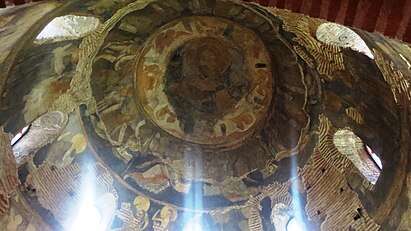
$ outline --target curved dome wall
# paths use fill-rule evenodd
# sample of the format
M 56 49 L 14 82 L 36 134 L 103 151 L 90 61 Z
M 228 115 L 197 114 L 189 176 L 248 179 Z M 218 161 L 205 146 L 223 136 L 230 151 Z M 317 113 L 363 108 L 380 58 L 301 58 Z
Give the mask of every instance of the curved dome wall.
M 297 223 L 306 230 L 393 230 L 407 227 L 409 210 L 410 104 L 410 48 L 404 44 L 358 30 L 350 30 L 372 53 L 374 59 L 352 49 L 320 41 L 316 36 L 317 30 L 325 21 L 282 10 L 228 0 L 205 1 L 155 0 L 134 1 L 101 1 L 71 2 L 55 6 L 57 10 L 43 17 L 23 36 L 11 33 L 15 47 L 0 66 L 3 92 L 0 101 L 0 122 L 5 132 L 0 136 L 4 150 L 0 167 L 0 212 L 3 216 L 0 227 L 43 230 L 79 230 L 93 227 L 97 230 L 190 230 L 279 230 L 286 229 L 288 222 Z M 80 15 L 102 20 L 96 29 L 85 37 L 69 37 L 35 43 L 36 37 L 53 18 L 66 15 Z M 53 137 L 24 150 L 17 167 L 8 133 L 14 134 L 48 112 L 59 114 L 58 127 L 36 126 L 35 135 L 52 131 Z M 371 148 L 382 161 L 383 167 L 371 166 L 376 177 L 371 182 L 356 161 L 365 158 L 368 164 L 374 164 L 365 147 Z M 356 149 L 348 150 L 351 136 L 356 136 Z M 5 23 L 6 30 L 19 22 L 17 17 Z M 47 6 L 53 3 L 43 3 L 32 8 Z M 29 14 L 26 9 L 17 14 Z

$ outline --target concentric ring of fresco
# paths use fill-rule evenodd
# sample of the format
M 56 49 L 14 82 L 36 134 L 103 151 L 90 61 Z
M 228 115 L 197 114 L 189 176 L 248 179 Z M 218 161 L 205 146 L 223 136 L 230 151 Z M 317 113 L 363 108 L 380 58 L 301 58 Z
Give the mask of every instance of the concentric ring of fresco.
M 261 39 L 249 29 L 226 20 L 210 17 L 191 17 L 178 20 L 164 26 L 147 41 L 140 56 L 136 84 L 139 101 L 151 121 L 167 132 L 183 140 L 200 144 L 216 144 L 221 146 L 227 143 L 240 143 L 252 133 L 254 128 L 263 122 L 271 101 L 273 82 L 270 57 Z

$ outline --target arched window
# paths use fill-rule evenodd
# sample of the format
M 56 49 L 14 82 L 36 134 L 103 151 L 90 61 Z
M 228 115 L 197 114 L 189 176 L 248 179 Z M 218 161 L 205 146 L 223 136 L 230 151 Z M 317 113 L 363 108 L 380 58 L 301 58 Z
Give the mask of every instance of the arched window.
M 286 231 L 287 229 L 287 224 L 291 217 L 292 218 L 293 217 L 293 213 L 292 209 L 288 206 L 282 203 L 278 203 L 274 205 L 271 212 L 271 222 L 276 230 L 282 231 Z
M 65 15 L 67 16 L 55 17 L 40 33 L 36 38 L 35 43 L 39 43 L 69 40 L 77 39 L 85 36 L 92 32 L 97 28 L 100 23 L 100 19 L 90 16 Z
M 365 179 L 367 179 L 370 183 L 375 184 L 379 178 L 382 167 L 381 161 L 377 155 L 369 147 L 365 145 L 359 137 L 355 135 L 352 131 L 348 130 L 338 130 L 334 135 L 333 141 L 339 152 L 347 156 L 361 173 Z
M 63 129 L 66 121 L 66 117 L 63 113 L 58 111 L 50 112 L 43 115 L 38 118 L 31 124 L 27 126 L 23 129 L 12 139 L 13 151 L 18 165 L 23 164 L 26 160 L 26 158 L 33 154 L 53 139 L 57 138 L 60 133 Z
M 375 163 L 379 168 L 380 169 L 382 169 L 383 168 L 381 160 L 378 156 L 369 146 L 365 145 L 367 151 L 370 156 L 374 161 Z
M 22 138 L 28 131 L 30 127 L 30 125 L 29 125 L 25 127 L 18 132 L 20 133 L 18 133 L 12 138 L 11 143 L 12 146 Z
M 273 229 L 277 231 L 305 231 L 306 229 L 306 225 L 302 219 L 303 218 L 299 219 L 295 216 L 298 214 L 295 209 L 297 209 L 291 205 L 287 205 L 283 203 L 276 203 L 272 208 L 271 215 L 270 220 L 271 218 L 271 224 L 273 225 Z
M 304 231 L 303 227 L 301 226 L 295 217 L 293 217 L 288 221 L 286 230 L 289 231 Z
M 352 50 L 360 52 L 368 56 L 369 58 L 374 59 L 374 57 L 371 51 L 364 41 L 359 35 L 349 28 L 335 23 L 323 23 L 318 27 L 316 32 L 316 36 L 318 40 L 327 44 L 331 44 L 345 48 L 351 48 Z

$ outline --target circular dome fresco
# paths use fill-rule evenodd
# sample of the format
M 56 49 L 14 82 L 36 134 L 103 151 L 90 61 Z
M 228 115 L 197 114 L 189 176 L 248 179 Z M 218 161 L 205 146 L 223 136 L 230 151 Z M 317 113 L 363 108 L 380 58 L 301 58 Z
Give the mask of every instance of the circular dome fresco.
M 376 230 L 399 225 L 386 220 L 391 211 L 403 211 L 394 204 L 401 196 L 396 190 L 404 186 L 408 161 L 408 126 L 398 106 L 405 99 L 403 90 L 394 86 L 401 78 L 379 42 L 374 44 L 375 61 L 355 51 L 319 41 L 314 34 L 323 21 L 280 10 L 232 0 L 143 0 L 139 1 L 74 1 L 44 18 L 20 42 L 25 47 L 5 61 L 7 79 L 0 103 L 0 121 L 6 131 L 15 134 L 25 126 L 31 127 L 21 139 L 33 137 L 40 133 L 51 134 L 46 140 L 25 149 L 30 142 L 20 141 L 8 148 L 7 157 L 0 162 L 0 171 L 10 183 L 0 185 L 0 195 L 7 199 L 0 207 L 0 214 L 9 208 L 8 223 L 15 225 L 15 213 L 22 217 L 17 230 L 24 230 L 31 225 L 39 226 L 41 230 L 60 230 L 91 226 L 81 224 L 88 220 L 103 230 L 185 230 L 194 228 L 204 230 L 269 230 L 290 228 L 294 221 L 310 230 Z M 33 43 L 34 38 L 49 21 L 64 14 L 87 15 L 102 23 L 84 38 L 64 37 Z M 32 121 L 48 112 L 62 117 L 60 123 L 47 127 Z M 13 151 L 20 153 L 19 165 L 1 166 L 13 159 Z M 382 167 L 371 166 L 374 162 L 369 155 L 382 160 Z M 367 179 L 364 169 L 372 169 L 373 180 Z M 356 145 L 352 145 L 347 133 L 356 138 Z M 90 220 L 84 217 L 89 210 Z M 23 186 L 15 190 L 11 185 Z M 5 142 L 9 136 L 2 134 Z
M 216 145 L 220 147 L 240 144 L 252 134 L 257 132 L 264 120 L 270 106 L 273 90 L 273 76 L 270 56 L 262 40 L 250 29 L 223 19 L 212 17 L 186 17 L 166 24 L 153 34 L 145 44 L 139 57 L 136 75 L 136 85 L 139 103 L 150 120 L 165 131 L 180 139 L 202 145 Z M 230 25 L 230 33 L 224 33 Z
M 291 134 L 300 135 L 309 122 L 305 110 L 305 87 L 302 76 L 302 69 L 295 55 L 273 25 L 261 28 L 261 24 L 269 21 L 246 5 L 222 1 L 202 6 L 204 12 L 192 9 L 190 14 L 184 7 L 167 11 L 154 17 L 159 8 L 166 7 L 168 3 L 153 1 L 145 7 L 133 10 L 116 18 L 116 25 L 105 32 L 92 65 L 90 86 L 92 96 L 95 101 L 96 113 L 89 118 L 84 115 L 82 119 L 86 127 L 93 127 L 94 131 L 88 133 L 100 158 L 106 163 L 112 163 L 114 172 L 123 177 L 128 186 L 138 191 L 142 191 L 161 201 L 183 208 L 211 211 L 217 208 L 244 204 L 249 196 L 257 192 L 266 179 L 272 178 L 276 149 L 290 150 L 298 146 L 298 139 L 276 139 L 276 134 L 269 138 L 262 134 L 270 131 L 284 129 Z M 295 88 L 287 93 L 293 98 L 294 105 L 289 108 L 275 101 L 288 100 L 283 97 L 276 98 L 277 87 L 287 87 L 285 82 L 276 83 L 277 75 L 285 75 L 292 72 L 288 79 Z M 162 173 L 172 179 L 154 184 L 142 176 Z M 225 7 L 233 7 L 248 13 L 246 18 L 234 17 L 226 14 Z M 201 209 L 186 203 L 186 198 L 193 195 L 202 197 Z M 157 160 L 158 164 L 137 171 L 138 167 L 146 165 L 144 158 Z M 100 150 L 109 141 L 114 153 Z M 294 126 L 287 121 L 286 116 L 302 122 Z M 191 9 L 191 3 L 178 3 Z M 255 175 L 259 182 L 249 179 L 250 175 Z M 145 28 L 145 30 L 134 32 L 133 28 Z M 290 171 L 290 166 L 283 167 Z

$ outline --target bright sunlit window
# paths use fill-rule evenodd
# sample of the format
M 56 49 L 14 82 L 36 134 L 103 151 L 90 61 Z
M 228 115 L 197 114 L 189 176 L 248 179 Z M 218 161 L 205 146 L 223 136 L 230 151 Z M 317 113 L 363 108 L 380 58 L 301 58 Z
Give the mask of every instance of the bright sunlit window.
M 366 55 L 370 58 L 375 59 L 371 51 L 364 41 L 359 35 L 349 28 L 345 26 L 334 23 L 322 23 L 318 28 L 316 34 L 317 39 L 323 43 L 330 44 L 346 48 L 350 48 L 355 51 L 357 51 Z
M 296 218 L 291 218 L 287 225 L 287 231 L 306 231 L 303 228 L 298 222 Z
M 18 134 L 14 136 L 11 142 L 12 147 L 14 155 L 16 159 L 16 163 L 20 165 L 24 164 L 29 156 L 33 156 L 38 150 L 49 142 L 56 138 L 64 128 L 65 120 L 65 116 L 62 112 L 56 111 L 52 111 L 54 112 L 49 112 L 39 117 L 35 120 L 29 125 L 20 130 Z
M 365 179 L 371 183 L 371 184 L 375 185 L 380 175 L 382 167 L 383 167 L 380 159 L 374 151 L 368 146 L 364 144 L 360 137 L 359 137 L 349 130 L 340 130 L 335 133 L 334 136 L 333 142 L 339 152 L 349 158 Z
M 370 147 L 366 145 L 366 148 L 368 153 L 374 161 L 375 163 L 379 168 L 380 169 L 384 168 L 383 167 L 382 162 L 380 158 L 378 156 Z
M 12 138 L 11 143 L 12 146 L 16 143 L 28 132 L 30 125 L 27 126 L 23 128 L 23 129 L 19 131 L 19 133 Z
M 36 43 L 41 43 L 47 41 L 59 41 L 64 40 L 77 39 L 83 37 L 92 32 L 97 28 L 100 23 L 99 19 L 95 17 L 87 16 L 67 15 L 65 16 L 57 17 L 52 20 L 40 33 L 36 38 Z
M 74 231 L 79 231 L 100 230 L 104 230 L 100 228 L 101 220 L 102 217 L 100 211 L 94 205 L 85 203 L 86 204 L 81 207 L 80 212 L 71 230 Z

